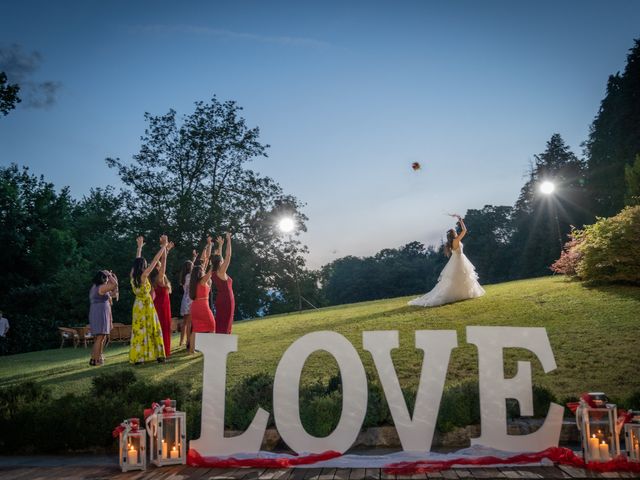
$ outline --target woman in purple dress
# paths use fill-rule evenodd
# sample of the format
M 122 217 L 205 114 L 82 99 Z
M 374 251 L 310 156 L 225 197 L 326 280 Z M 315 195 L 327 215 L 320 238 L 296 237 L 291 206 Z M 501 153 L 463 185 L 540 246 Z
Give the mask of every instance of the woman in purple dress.
M 118 299 L 118 281 L 116 275 L 109 271 L 103 270 L 96 273 L 93 280 L 93 284 L 89 292 L 90 304 L 89 320 L 91 332 L 94 338 L 94 343 L 89 364 L 93 366 L 104 364 L 103 350 L 107 335 L 109 335 L 112 327 L 112 321 L 111 304 L 112 298 Z

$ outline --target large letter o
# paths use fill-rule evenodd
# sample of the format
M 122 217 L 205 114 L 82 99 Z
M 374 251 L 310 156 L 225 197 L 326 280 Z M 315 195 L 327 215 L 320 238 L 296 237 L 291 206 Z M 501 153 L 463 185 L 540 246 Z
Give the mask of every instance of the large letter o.
M 278 365 L 274 381 L 274 399 L 273 404 L 275 421 L 279 434 L 291 449 L 298 452 L 320 453 L 331 449 L 343 453 L 350 448 L 357 438 L 366 413 L 368 396 L 366 374 L 358 353 L 349 341 L 343 336 L 335 332 L 321 331 L 307 334 L 295 341 L 283 355 Z M 343 401 L 340 419 L 334 431 L 326 437 L 315 437 L 307 433 L 301 422 L 299 408 L 299 388 L 302 369 L 308 357 L 317 350 L 324 350 L 331 354 L 337 362 L 342 380 Z

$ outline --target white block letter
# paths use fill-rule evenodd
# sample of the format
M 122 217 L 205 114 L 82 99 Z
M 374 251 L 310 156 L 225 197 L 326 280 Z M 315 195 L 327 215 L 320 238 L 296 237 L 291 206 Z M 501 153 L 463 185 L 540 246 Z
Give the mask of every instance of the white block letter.
M 391 356 L 391 350 L 399 347 L 398 331 L 385 331 L 363 332 L 363 348 L 371 353 L 404 451 L 430 452 L 432 440 L 450 357 L 451 350 L 457 346 L 457 336 L 454 330 L 415 331 L 415 348 L 423 350 L 424 354 L 421 374 L 412 417 L 406 404 Z
M 257 453 L 260 449 L 269 416 L 267 411 L 259 408 L 249 428 L 243 434 L 233 437 L 224 437 L 224 423 L 226 376 L 226 362 L 228 353 L 237 351 L 237 335 L 222 335 L 200 333 L 196 335 L 196 348 L 203 353 L 204 359 L 201 423 L 201 435 L 199 439 L 190 441 L 190 448 L 197 450 L 202 456 L 212 456 L 229 455 L 237 453 Z
M 545 328 L 495 327 L 467 327 L 467 341 L 476 345 L 478 350 L 481 424 L 481 436 L 470 440 L 472 445 L 482 445 L 506 451 L 540 451 L 552 446 L 558 446 L 564 408 L 552 402 L 545 423 L 536 432 L 526 435 L 508 435 L 506 421 L 506 399 L 516 399 L 519 403 L 521 416 L 533 416 L 533 400 L 530 362 L 519 361 L 517 374 L 513 378 L 504 379 L 503 348 L 523 348 L 531 351 L 539 358 L 546 373 L 555 369 L 556 364 Z
M 307 334 L 295 341 L 287 350 L 282 357 L 277 368 L 274 383 L 274 399 L 273 403 L 275 422 L 280 435 L 291 449 L 298 452 L 320 453 L 329 450 L 344 452 L 353 444 L 358 435 L 366 413 L 368 392 L 365 370 L 356 350 L 346 338 L 335 332 L 321 331 Z M 326 437 L 315 437 L 308 434 L 301 423 L 299 408 L 299 386 L 302 369 L 308 357 L 317 350 L 326 350 L 336 359 L 341 374 L 343 399 L 340 419 L 334 431 Z

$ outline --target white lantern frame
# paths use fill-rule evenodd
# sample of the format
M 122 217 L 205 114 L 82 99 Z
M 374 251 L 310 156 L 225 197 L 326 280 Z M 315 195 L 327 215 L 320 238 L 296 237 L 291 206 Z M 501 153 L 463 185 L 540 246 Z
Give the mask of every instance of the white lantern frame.
M 640 463 L 640 423 L 628 423 L 624 425 L 625 437 L 625 444 L 627 456 L 628 461 L 638 463 Z
M 119 434 L 119 464 L 122 472 L 134 470 L 146 470 L 147 464 L 147 432 L 143 429 L 139 429 L 137 419 L 130 419 L 125 421 L 120 425 L 125 428 Z
M 150 462 L 157 466 L 173 465 L 180 464 L 186 464 L 187 445 L 186 444 L 186 413 L 175 410 L 175 402 L 171 401 L 173 406 L 170 406 L 169 401 L 163 401 L 160 405 L 156 404 L 154 408 L 154 413 L 147 418 L 146 423 L 146 427 L 150 437 Z M 171 441 L 164 441 L 168 439 Z
M 579 406 L 576 412 L 577 422 L 581 435 L 581 443 L 583 455 L 585 462 L 606 462 L 620 455 L 620 451 L 619 436 L 616 425 L 617 417 L 617 407 L 613 404 L 607 404 L 603 407 L 594 408 L 584 404 Z M 606 444 L 606 448 L 602 447 Z

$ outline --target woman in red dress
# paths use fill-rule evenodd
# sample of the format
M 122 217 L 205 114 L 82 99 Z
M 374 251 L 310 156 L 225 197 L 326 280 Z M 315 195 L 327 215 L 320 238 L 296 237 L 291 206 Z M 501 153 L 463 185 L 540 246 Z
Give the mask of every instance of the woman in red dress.
M 216 287 L 217 291 L 215 303 L 216 319 L 216 333 L 227 334 L 231 333 L 234 316 L 235 306 L 235 302 L 232 284 L 232 278 L 227 274 L 227 270 L 230 263 L 232 252 L 231 239 L 231 235 L 228 231 L 226 234 L 226 241 L 225 256 L 222 258 L 222 246 L 224 242 L 221 237 L 216 237 L 217 246 L 216 251 L 212 261 L 212 267 L 215 272 L 213 276 L 213 281 Z
M 189 353 L 193 353 L 195 346 L 195 333 L 215 333 L 215 319 L 213 314 L 209 305 L 209 295 L 210 291 L 212 270 L 208 268 L 212 244 L 212 240 L 209 236 L 207 240 L 207 245 L 203 251 L 200 260 L 196 261 L 191 273 L 189 291 L 192 300 L 191 309 L 191 331 L 190 338 Z
M 174 246 L 173 242 L 169 242 L 166 247 L 161 260 L 149 277 L 154 292 L 153 301 L 162 331 L 166 359 L 169 358 L 171 349 L 171 313 L 170 296 L 172 289 L 171 284 L 166 276 L 167 255 L 169 251 Z

